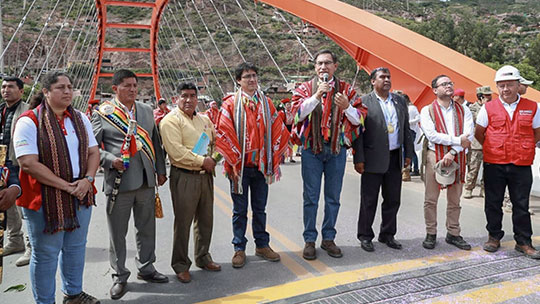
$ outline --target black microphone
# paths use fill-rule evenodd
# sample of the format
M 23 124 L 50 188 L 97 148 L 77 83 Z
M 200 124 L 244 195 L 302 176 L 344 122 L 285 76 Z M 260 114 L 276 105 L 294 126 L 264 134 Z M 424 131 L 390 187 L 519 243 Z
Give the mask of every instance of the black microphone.
M 329 74 L 328 73 L 324 73 L 323 76 L 323 80 L 326 84 L 328 81 Z M 324 98 L 328 97 L 327 96 L 327 92 L 324 92 L 322 96 Z

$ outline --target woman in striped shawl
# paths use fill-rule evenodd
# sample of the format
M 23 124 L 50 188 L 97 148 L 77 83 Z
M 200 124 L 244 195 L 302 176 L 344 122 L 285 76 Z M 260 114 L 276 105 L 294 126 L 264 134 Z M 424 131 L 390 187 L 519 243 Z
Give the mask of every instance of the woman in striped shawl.
M 93 185 L 94 177 L 99 164 L 99 150 L 88 118 L 82 113 L 71 106 L 73 91 L 71 80 L 65 73 L 53 72 L 45 76 L 42 85 L 43 89 L 33 101 L 32 109 L 21 115 L 15 127 L 14 140 L 15 153 L 21 168 L 20 177 L 22 193 L 16 204 L 21 206 L 27 222 L 31 245 L 33 249 L 30 264 L 30 275 L 35 303 L 55 303 L 55 294 L 56 271 L 59 261 L 63 281 L 62 290 L 65 295 L 63 303 L 100 303 L 97 299 L 82 291 L 82 279 L 85 260 L 85 246 L 95 192 Z

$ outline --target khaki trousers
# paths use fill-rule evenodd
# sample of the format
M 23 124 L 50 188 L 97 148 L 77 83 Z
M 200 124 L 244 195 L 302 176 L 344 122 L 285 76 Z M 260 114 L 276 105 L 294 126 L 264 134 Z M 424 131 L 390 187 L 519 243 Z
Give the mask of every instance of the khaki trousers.
M 10 247 L 24 247 L 25 244 L 23 236 L 22 225 L 22 216 L 20 212 L 19 207 L 14 204 L 6 210 L 7 222 L 6 235 L 5 239 L 7 240 L 4 248 L 9 246 Z
M 189 241 L 189 237 L 192 221 L 194 226 L 193 230 L 195 245 L 195 261 L 197 266 L 203 267 L 212 261 L 209 251 L 213 226 L 213 201 L 214 197 L 213 188 L 213 178 L 212 174 L 198 174 L 188 173 L 171 165 L 170 180 L 170 188 L 175 216 L 174 225 L 173 250 L 171 264 L 173 270 L 177 273 L 188 271 L 192 263 L 188 255 Z
M 465 190 L 472 190 L 476 187 L 478 175 L 483 162 L 483 150 L 470 150 L 468 157 L 468 172 L 466 177 Z M 481 181 L 481 185 L 483 189 L 483 181 Z
M 425 191 L 424 214 L 427 234 L 437 234 L 437 205 L 440 192 L 439 184 L 436 182 L 434 169 L 436 162 L 435 152 L 430 150 L 427 153 L 425 179 Z M 461 208 L 460 203 L 460 198 L 462 193 L 463 183 L 457 183 L 446 189 L 447 197 L 446 220 L 446 226 L 447 232 L 451 235 L 456 236 L 460 236 L 460 227 L 459 220 Z

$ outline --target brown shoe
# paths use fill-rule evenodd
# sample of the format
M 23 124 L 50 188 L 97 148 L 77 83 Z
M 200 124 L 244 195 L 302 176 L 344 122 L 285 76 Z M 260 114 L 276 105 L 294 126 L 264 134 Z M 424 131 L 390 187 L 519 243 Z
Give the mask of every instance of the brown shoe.
M 515 249 L 515 250 L 524 254 L 528 257 L 534 259 L 540 259 L 540 251 L 536 250 L 533 246 L 528 244 L 522 245 L 520 245 L 516 244 Z
M 270 247 L 265 247 L 263 248 L 256 248 L 256 252 L 255 252 L 257 256 L 261 257 L 266 260 L 274 262 L 280 261 L 280 257 L 278 253 L 274 252 Z
M 312 260 L 316 259 L 316 255 L 315 242 L 306 242 L 305 245 L 303 252 L 303 258 L 307 260 Z
M 411 181 L 410 170 L 409 168 L 406 168 L 402 169 L 402 181 Z
M 203 266 L 199 268 L 201 268 L 208 271 L 212 271 L 214 272 L 221 271 L 221 265 L 218 264 L 212 261 Z
M 491 252 L 496 252 L 500 247 L 500 240 L 498 240 L 491 236 L 489 236 L 488 241 L 484 243 L 483 249 L 486 251 Z
M 189 270 L 188 270 L 176 274 L 177 279 L 181 282 L 184 283 L 189 283 L 191 280 L 191 276 Z
M 323 240 L 321 244 L 321 249 L 327 251 L 328 255 L 335 258 L 341 258 L 343 255 L 340 248 L 337 246 L 333 240 Z
M 245 251 L 241 250 L 237 250 L 239 251 L 235 251 L 235 253 L 232 259 L 232 267 L 235 268 L 240 268 L 244 266 L 245 264 L 246 258 Z

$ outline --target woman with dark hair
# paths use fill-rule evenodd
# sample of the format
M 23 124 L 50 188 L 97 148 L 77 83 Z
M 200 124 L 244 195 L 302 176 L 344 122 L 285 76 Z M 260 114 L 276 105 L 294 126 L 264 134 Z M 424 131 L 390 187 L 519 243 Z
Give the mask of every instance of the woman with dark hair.
M 30 264 L 30 275 L 35 303 L 55 303 L 56 270 L 59 262 L 62 279 L 62 290 L 65 295 L 62 303 L 100 303 L 97 299 L 82 291 L 82 283 L 88 227 L 95 198 L 94 177 L 99 164 L 99 151 L 88 117 L 71 106 L 73 94 L 72 82 L 68 75 L 60 72 L 51 72 L 44 77 L 41 91 L 32 101 L 32 109 L 22 114 L 15 127 L 14 138 L 15 153 L 21 168 L 20 180 L 23 191 L 16 204 L 21 207 L 27 222 L 31 245 L 33 249 Z

